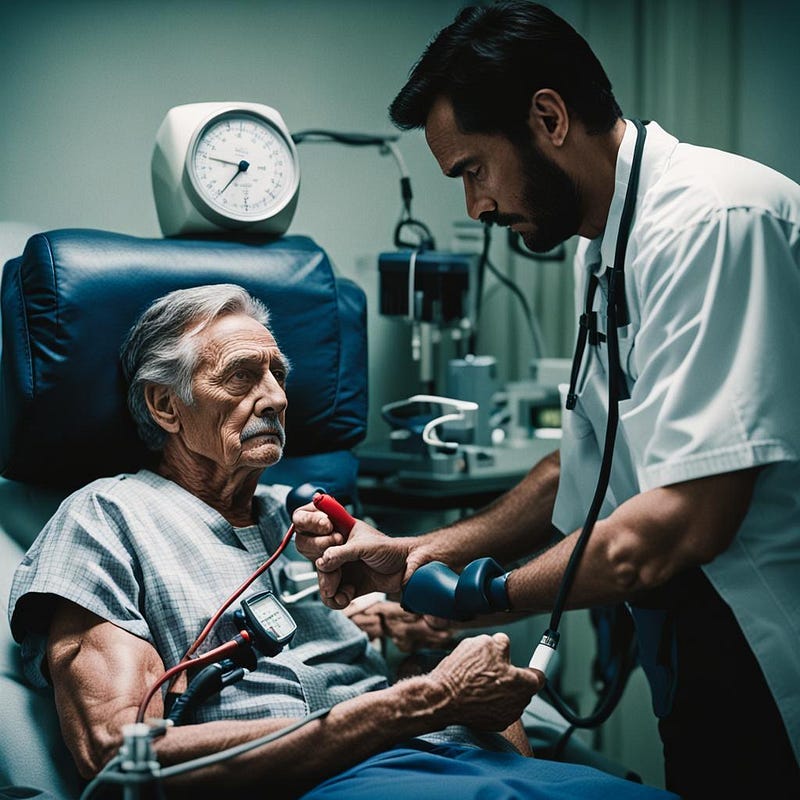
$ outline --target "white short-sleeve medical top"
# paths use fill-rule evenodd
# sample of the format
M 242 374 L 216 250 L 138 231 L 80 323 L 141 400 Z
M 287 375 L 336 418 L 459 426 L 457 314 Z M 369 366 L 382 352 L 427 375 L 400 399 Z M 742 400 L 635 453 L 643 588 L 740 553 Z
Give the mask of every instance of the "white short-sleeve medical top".
M 800 186 L 767 167 L 735 155 L 679 142 L 655 123 L 648 124 L 635 212 L 625 260 L 625 291 L 631 324 L 620 330 L 620 355 L 631 398 L 622 401 L 611 480 L 601 517 L 637 493 L 656 487 L 755 466 L 763 466 L 748 514 L 730 548 L 703 569 L 734 612 L 761 665 L 800 759 L 800 402 Z M 560 484 L 552 521 L 565 534 L 580 527 L 592 498 L 600 462 L 607 415 L 607 360 L 605 344 L 587 349 L 578 383 L 578 406 L 564 413 Z M 616 187 L 605 232 L 598 240 L 581 240 L 576 257 L 576 308 L 582 313 L 590 273 L 600 276 L 594 307 L 605 330 L 605 269 L 612 265 L 637 129 L 628 121 L 616 168 Z

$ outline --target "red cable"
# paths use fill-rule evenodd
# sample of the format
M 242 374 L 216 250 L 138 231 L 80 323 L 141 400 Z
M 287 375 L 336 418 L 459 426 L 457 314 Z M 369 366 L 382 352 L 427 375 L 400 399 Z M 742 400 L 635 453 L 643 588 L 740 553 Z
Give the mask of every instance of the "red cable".
M 165 672 L 150 692 L 140 708 L 140 715 L 143 715 L 145 709 L 157 688 L 170 678 L 174 677 L 190 665 L 191 657 L 203 642 L 227 608 L 273 563 L 286 547 L 295 531 L 292 523 L 275 551 L 223 604 L 211 618 L 198 636 L 177 664 Z M 333 522 L 336 529 L 347 534 L 356 522 L 332 496 L 318 491 L 313 498 L 314 505 L 328 515 Z M 192 665 L 199 663 L 202 657 L 191 661 Z M 168 688 L 168 692 L 173 686 L 174 680 Z
M 292 523 L 275 551 L 225 602 L 211 618 L 195 641 L 189 648 L 181 659 L 182 662 L 191 657 L 207 636 L 226 609 L 271 565 L 287 546 L 296 529 Z M 332 496 L 322 492 L 316 492 L 313 498 L 314 505 L 325 513 L 333 522 L 335 529 L 347 534 L 354 525 L 356 521 Z
M 294 526 L 292 523 L 287 532 L 276 550 L 224 603 L 210 619 L 195 641 L 185 653 L 182 660 L 189 658 L 203 642 L 213 627 L 228 607 L 272 564 L 283 551 L 288 544 L 294 532 Z
M 237 637 L 212 650 L 195 659 L 185 659 L 164 672 L 161 676 L 150 688 L 139 707 L 136 722 L 142 723 L 148 706 L 156 692 L 164 682 L 190 667 L 203 666 L 220 660 L 230 652 L 241 646 L 242 640 L 246 643 L 251 642 L 251 635 L 243 629 Z
M 176 674 L 181 671 L 175 669 L 182 664 L 188 665 L 192 656 L 203 642 L 227 608 L 273 563 L 286 547 L 295 531 L 294 525 L 292 523 L 276 550 L 223 604 L 211 618 L 176 666 L 167 671 L 169 673 Z M 167 679 L 167 673 L 165 673 L 160 683 Z M 191 664 L 198 663 L 194 659 Z M 172 682 L 168 690 L 172 688 Z

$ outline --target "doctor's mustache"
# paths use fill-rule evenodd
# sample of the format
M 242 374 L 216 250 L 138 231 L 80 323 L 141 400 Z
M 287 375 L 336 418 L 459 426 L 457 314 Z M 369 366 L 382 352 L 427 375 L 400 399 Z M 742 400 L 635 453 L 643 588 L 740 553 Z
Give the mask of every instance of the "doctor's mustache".
M 493 224 L 503 227 L 507 227 L 516 223 L 524 223 L 526 220 L 523 216 L 515 214 L 504 214 L 497 212 L 487 212 L 480 213 L 479 218 L 480 222 L 491 225 Z
M 285 447 L 285 429 L 276 415 L 266 415 L 266 416 L 254 419 L 247 423 L 241 434 L 240 439 L 242 443 L 249 439 L 259 435 L 270 434 L 278 436 L 281 447 Z

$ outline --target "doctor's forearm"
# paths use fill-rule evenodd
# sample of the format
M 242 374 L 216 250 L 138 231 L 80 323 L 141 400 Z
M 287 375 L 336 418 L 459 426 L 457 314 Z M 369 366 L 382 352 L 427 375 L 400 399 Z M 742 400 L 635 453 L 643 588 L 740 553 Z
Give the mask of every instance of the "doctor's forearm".
M 530 554 L 545 546 L 557 532 L 552 526 L 551 519 L 559 478 L 559 454 L 557 450 L 543 459 L 513 488 L 479 512 L 454 524 L 418 538 L 415 544 L 431 556 L 427 560 L 439 560 L 457 569 L 477 558 L 490 556 L 504 564 Z
M 681 571 L 709 562 L 729 546 L 747 512 L 758 471 L 754 468 L 656 488 L 635 496 L 618 507 L 607 519 L 597 522 L 583 554 L 567 604 L 568 609 L 623 601 L 636 592 L 659 586 Z M 534 560 L 510 574 L 507 584 L 512 610 L 549 611 L 557 594 L 562 577 L 578 536 L 577 530 Z
M 636 592 L 660 585 L 681 569 L 693 565 L 692 561 L 680 555 L 679 530 L 666 524 L 655 524 L 652 518 L 637 519 L 634 528 L 622 506 L 607 519 L 597 522 L 584 551 L 567 599 L 566 608 L 571 609 L 616 603 L 627 599 Z M 535 613 L 551 611 L 570 557 L 580 534 L 578 529 L 537 558 L 509 574 L 507 585 L 511 609 Z M 674 542 L 674 549 L 669 546 L 670 539 Z M 675 530 L 674 540 L 669 530 Z
M 562 540 L 537 558 L 510 573 L 507 583 L 507 588 L 511 610 L 532 613 L 546 613 L 552 610 L 568 562 L 580 532 L 575 532 Z M 579 608 L 619 602 L 632 590 L 627 582 L 621 584 L 597 542 L 590 539 L 581 561 L 576 577 L 568 596 L 566 608 Z M 597 535 L 603 522 L 598 524 L 593 535 Z

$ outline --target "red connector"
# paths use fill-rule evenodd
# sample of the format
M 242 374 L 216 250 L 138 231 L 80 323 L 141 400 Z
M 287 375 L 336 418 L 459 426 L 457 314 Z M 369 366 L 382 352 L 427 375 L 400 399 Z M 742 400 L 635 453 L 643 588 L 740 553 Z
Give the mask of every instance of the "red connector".
M 356 520 L 349 514 L 341 504 L 330 495 L 321 493 L 318 493 L 313 496 L 312 501 L 315 507 L 327 515 L 333 524 L 335 530 L 340 533 L 347 535 L 355 524 Z

